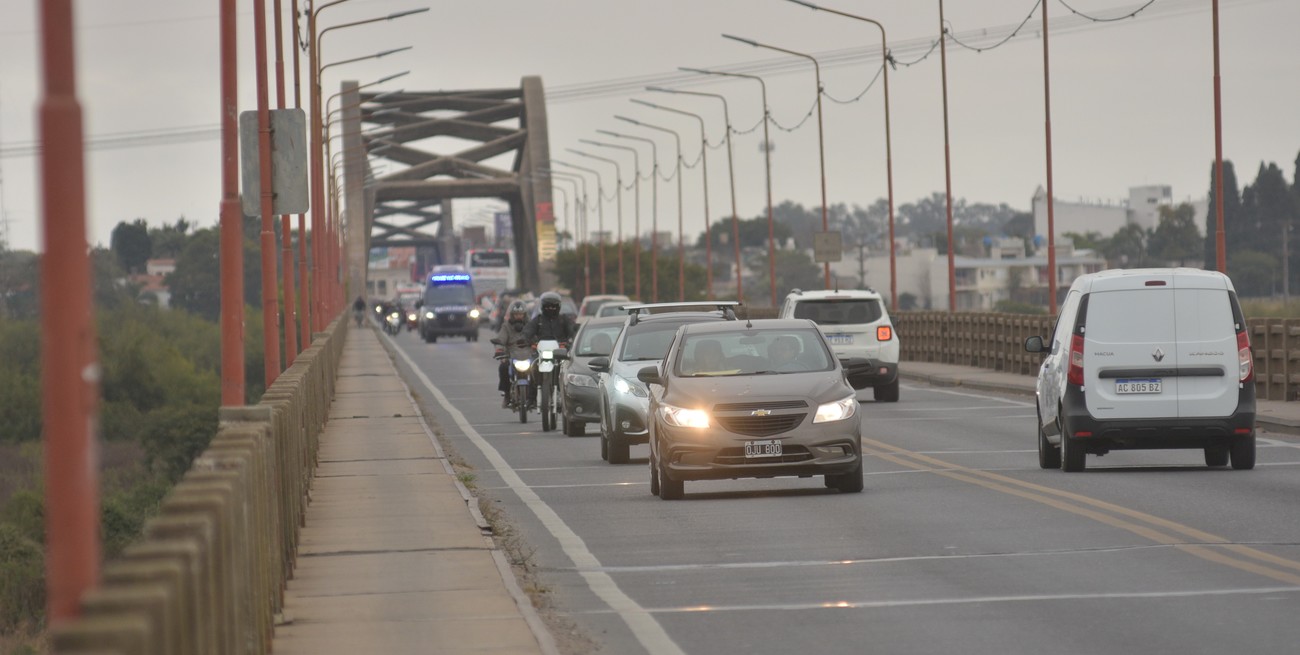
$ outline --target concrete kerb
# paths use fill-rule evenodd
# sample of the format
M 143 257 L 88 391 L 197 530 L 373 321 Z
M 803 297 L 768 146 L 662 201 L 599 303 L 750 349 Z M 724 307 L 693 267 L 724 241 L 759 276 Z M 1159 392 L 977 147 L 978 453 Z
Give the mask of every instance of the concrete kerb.
M 237 474 L 248 491 L 247 501 L 253 512 L 253 525 L 247 538 L 256 542 L 259 555 L 254 561 L 266 586 L 258 591 L 269 593 L 271 598 L 270 612 L 277 613 L 282 609 L 285 572 L 285 567 L 273 565 L 272 560 L 284 560 L 284 539 L 281 528 L 279 504 L 276 499 L 278 486 L 274 484 L 275 478 L 265 432 L 251 430 L 239 432 L 227 430 L 214 439 L 208 450 L 194 465 L 195 480 L 203 480 L 205 471 L 215 475 Z
M 202 548 L 191 538 L 165 540 L 147 540 L 128 546 L 115 562 L 124 564 L 137 563 L 145 565 L 156 564 L 176 566 L 181 573 L 182 582 L 179 588 L 179 602 L 188 609 L 188 614 L 181 614 L 180 619 L 186 630 L 182 633 L 189 637 L 180 653 L 199 655 L 217 655 L 211 648 L 215 640 L 215 628 L 209 608 L 210 598 L 203 587 Z
M 91 591 L 82 598 L 82 608 L 85 615 L 93 617 L 110 618 L 145 617 L 148 627 L 149 642 L 163 648 L 158 652 L 173 653 L 171 646 L 176 640 L 176 609 L 171 600 L 168 585 L 156 582 L 137 583 L 129 585 L 105 585 Z
M 105 563 L 102 578 L 104 588 L 137 588 L 149 585 L 158 585 L 163 588 L 164 598 L 173 608 L 172 620 L 163 622 L 162 627 L 168 637 L 165 642 L 166 652 L 179 654 L 187 652 L 186 644 L 194 642 L 193 626 L 194 614 L 192 591 L 185 577 L 185 570 L 181 562 L 165 560 L 143 561 L 119 560 Z
M 212 488 L 208 482 L 202 485 L 183 479 L 163 504 L 163 514 L 177 517 L 200 517 L 210 520 L 214 528 L 214 570 L 226 611 L 225 623 L 231 649 L 240 652 L 261 652 L 247 649 L 245 645 L 258 641 L 253 635 L 259 627 L 248 598 L 247 568 L 241 546 L 233 535 L 240 527 L 235 516 L 233 492 Z
M 89 616 L 70 622 L 55 625 L 50 629 L 52 646 L 56 653 L 118 653 L 122 655 L 165 655 L 159 650 L 154 649 L 149 636 L 151 631 L 148 616 L 137 614 L 107 617 Z

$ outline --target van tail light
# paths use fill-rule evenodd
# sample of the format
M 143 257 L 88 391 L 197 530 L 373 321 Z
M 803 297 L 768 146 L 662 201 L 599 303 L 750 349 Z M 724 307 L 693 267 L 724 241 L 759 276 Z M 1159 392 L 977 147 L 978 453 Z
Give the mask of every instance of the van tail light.
M 889 341 L 892 337 L 892 327 L 887 325 L 877 326 L 877 341 Z
M 1253 359 L 1250 347 L 1247 331 L 1243 330 L 1237 333 L 1237 338 L 1239 369 L 1239 382 L 1244 383 L 1249 382 L 1253 380 Z
M 1084 343 L 1083 336 L 1078 334 L 1073 334 L 1071 340 L 1067 380 L 1069 384 L 1082 386 L 1084 383 L 1083 360 L 1083 347 Z

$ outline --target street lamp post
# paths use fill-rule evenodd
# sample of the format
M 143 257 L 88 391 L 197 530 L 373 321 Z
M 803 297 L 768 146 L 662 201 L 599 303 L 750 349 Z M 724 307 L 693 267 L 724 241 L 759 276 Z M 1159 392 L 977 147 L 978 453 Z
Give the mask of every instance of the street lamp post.
M 615 160 L 595 155 L 568 147 L 568 151 L 578 155 L 612 164 L 615 168 L 616 178 L 616 199 L 618 234 L 618 290 L 619 294 L 625 294 L 624 273 L 623 238 L 623 227 L 622 204 L 621 198 L 623 185 L 620 164 Z M 604 244 L 602 240 L 602 259 L 603 257 Z M 604 289 L 604 283 L 602 279 L 602 293 Z
M 298 213 L 298 315 L 299 345 L 301 349 L 307 348 L 311 340 L 310 300 L 308 290 L 306 213 Z M 301 110 L 301 72 L 300 49 L 297 45 L 298 34 L 300 33 L 300 13 L 298 9 L 298 0 L 292 0 L 291 7 L 293 18 L 294 45 L 293 50 L 294 85 L 294 107 Z
M 701 132 L 701 164 L 703 177 L 702 184 L 702 193 L 704 201 L 704 230 L 706 245 L 706 295 L 709 300 L 714 299 L 712 277 L 712 243 L 710 232 L 710 221 L 708 192 L 707 157 L 708 144 L 703 117 L 697 114 L 674 108 L 663 106 L 637 99 L 632 99 L 633 102 L 649 107 L 695 118 L 699 124 Z
M 603 223 L 603 179 L 599 172 L 593 169 L 558 160 L 552 159 L 553 163 L 594 175 L 597 183 L 597 199 L 599 244 L 598 267 L 600 279 L 600 293 L 604 295 L 607 291 L 607 275 L 605 261 L 605 241 Z
M 639 256 L 640 248 L 639 244 L 640 226 L 640 179 L 639 154 L 636 148 L 586 139 L 579 139 L 580 142 L 602 147 L 617 149 L 632 153 L 634 165 L 634 214 L 635 218 L 634 227 L 634 262 L 633 267 L 635 272 L 634 293 L 636 298 L 640 300 L 640 279 Z M 620 196 L 619 213 L 620 211 L 620 293 L 624 293 L 622 278 L 622 241 L 621 194 Z M 616 169 L 621 180 L 621 171 L 616 163 Z M 622 186 L 620 181 L 620 195 Z
M 1226 275 L 1226 248 L 1224 206 L 1224 172 L 1222 152 L 1222 120 L 1219 33 L 1219 0 L 1212 0 L 1213 64 L 1213 84 L 1215 139 L 1215 166 L 1216 230 L 1215 240 L 1216 246 L 1216 269 Z
M 951 166 L 948 113 L 948 98 L 946 78 L 946 32 L 943 7 L 943 0 L 939 0 L 940 40 L 943 117 L 945 152 L 945 181 L 948 263 L 949 312 L 956 312 L 955 267 L 955 259 L 953 237 L 953 220 L 951 174 Z
M 320 289 L 313 296 L 318 309 L 315 313 L 316 330 L 323 330 L 326 325 L 324 314 L 327 306 L 336 305 L 337 271 L 331 270 L 338 256 L 329 245 L 333 239 L 332 235 L 323 233 L 331 231 L 327 217 L 322 214 L 324 207 L 323 135 L 322 94 L 319 61 L 325 35 L 331 31 L 383 21 L 388 21 L 428 11 L 428 7 L 391 13 L 384 16 L 336 25 L 317 31 L 318 16 L 323 10 L 347 0 L 334 0 L 314 9 L 308 14 L 309 64 L 312 81 L 310 96 L 312 114 L 311 137 L 312 199 L 314 231 L 313 259 L 315 268 L 326 267 L 330 277 L 314 285 Z M 321 237 L 325 239 L 326 245 L 321 244 Z
M 567 190 L 561 187 L 553 187 L 553 191 L 559 192 L 562 203 L 561 207 L 560 218 L 564 221 L 563 226 L 560 231 L 562 232 L 567 229 L 568 221 L 567 217 L 569 201 Z M 557 248 L 562 248 L 562 239 L 557 242 Z M 498 237 L 498 247 L 501 245 Z
M 777 307 L 777 289 L 775 273 L 775 254 L 774 213 L 772 197 L 771 174 L 771 145 L 769 133 L 770 109 L 767 102 L 766 83 L 761 77 L 754 75 L 683 67 L 678 70 L 708 75 L 743 78 L 755 80 L 760 84 L 763 112 L 763 118 L 762 122 L 764 134 L 763 149 L 765 160 L 765 167 L 768 225 L 768 237 L 770 301 L 773 307 Z
M 786 49 L 731 35 L 723 34 L 723 37 L 756 47 L 767 49 L 803 58 L 812 62 L 814 66 L 816 89 L 816 107 L 818 118 L 819 153 L 821 188 L 822 210 L 822 226 L 824 232 L 829 232 L 825 166 L 823 117 L 822 116 L 822 86 L 820 78 L 820 63 L 812 56 L 804 53 Z M 829 262 L 824 262 L 824 285 L 827 290 L 831 289 Z
M 281 265 L 283 272 L 284 315 L 285 361 L 286 368 L 292 365 L 299 351 L 297 339 L 292 238 L 292 216 L 284 213 L 281 217 Z M 283 52 L 284 46 L 282 0 L 273 0 L 275 47 L 275 61 L 277 109 L 282 110 L 286 109 L 286 88 Z M 295 55 L 297 50 L 295 41 Z
M 586 215 L 587 207 L 587 193 L 585 176 L 556 170 L 552 167 L 548 172 L 553 177 L 568 180 L 575 183 L 575 189 L 580 184 L 582 189 L 577 192 L 578 199 L 575 203 L 575 222 L 579 225 L 575 228 L 578 235 L 577 241 L 587 241 L 582 247 L 583 259 L 584 296 L 591 294 L 590 276 L 590 240 L 587 231 Z
M 271 161 L 271 133 L 269 104 L 265 0 L 254 0 L 255 61 L 260 189 L 262 305 L 264 353 L 263 357 L 265 386 L 269 388 L 280 373 L 279 328 L 279 311 L 273 207 L 274 195 Z
M 886 30 L 882 23 L 873 19 L 813 4 L 804 0 L 788 0 L 792 2 L 819 11 L 824 11 L 837 15 L 873 24 L 880 30 L 883 84 L 886 156 L 890 272 L 890 301 L 892 310 L 897 311 L 898 303 L 896 266 L 895 223 L 892 167 L 892 151 L 890 121 L 889 79 L 890 57 L 887 45 Z
M 1050 91 L 1048 3 L 1043 3 L 1041 8 L 1043 25 L 1042 35 L 1043 45 L 1044 80 L 1045 126 L 1046 189 L 1048 243 L 1049 313 L 1053 315 L 1057 314 L 1057 281 L 1058 275 L 1056 257 L 1054 215 L 1054 198 Z
M 677 182 L 677 194 L 679 234 L 678 252 L 679 286 L 679 302 L 685 302 L 684 257 L 683 209 L 682 188 L 683 161 L 680 134 L 673 130 L 656 125 L 649 124 L 624 116 L 616 115 L 615 118 L 641 127 L 665 133 L 673 136 L 676 149 L 675 175 Z
M 657 156 L 657 143 L 652 139 L 605 130 L 597 130 L 597 132 L 609 136 L 646 143 L 650 145 L 652 157 L 651 179 L 652 183 L 652 223 L 651 246 L 651 302 L 659 302 L 657 267 L 658 254 L 657 241 L 658 232 L 657 227 L 657 190 L 659 175 L 659 168 Z M 637 271 L 636 293 L 640 299 L 640 246 L 639 215 L 638 213 L 637 240 L 634 252 L 634 265 Z M 638 169 L 638 181 L 640 177 Z
M 743 303 L 744 297 L 743 292 L 742 267 L 735 188 L 734 164 L 731 135 L 732 128 L 729 116 L 728 104 L 725 96 L 714 93 L 670 89 L 655 86 L 649 86 L 645 88 L 649 91 L 717 98 L 722 102 L 725 128 L 725 137 L 728 157 L 733 239 L 733 243 L 736 271 L 736 285 L 737 301 Z M 706 236 L 711 244 L 711 238 L 706 229 Z

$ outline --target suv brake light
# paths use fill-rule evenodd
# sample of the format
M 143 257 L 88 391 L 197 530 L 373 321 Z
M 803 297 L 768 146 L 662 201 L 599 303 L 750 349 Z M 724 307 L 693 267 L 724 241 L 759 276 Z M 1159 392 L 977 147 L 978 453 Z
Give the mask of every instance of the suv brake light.
M 1069 384 L 1082 386 L 1084 383 L 1083 360 L 1083 336 L 1078 334 L 1073 334 L 1071 340 L 1067 380 Z
M 1250 382 L 1253 378 L 1253 360 L 1247 332 L 1243 330 L 1237 333 L 1238 358 L 1239 362 L 1239 381 L 1243 383 Z
M 889 341 L 892 337 L 892 327 L 887 325 L 877 326 L 877 341 Z

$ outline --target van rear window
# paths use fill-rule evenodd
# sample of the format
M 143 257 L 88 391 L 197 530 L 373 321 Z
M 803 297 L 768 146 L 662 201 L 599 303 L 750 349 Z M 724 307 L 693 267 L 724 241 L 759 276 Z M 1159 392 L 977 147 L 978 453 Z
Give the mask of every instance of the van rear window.
M 1174 341 L 1176 337 L 1175 322 L 1175 295 L 1170 289 L 1151 289 L 1097 292 L 1090 294 L 1085 321 L 1087 338 L 1093 342 L 1114 343 L 1164 343 Z
M 881 304 L 877 299 L 853 299 L 851 300 L 808 300 L 796 302 L 794 313 L 795 318 L 810 319 L 819 325 L 847 325 L 873 323 L 883 316 Z

